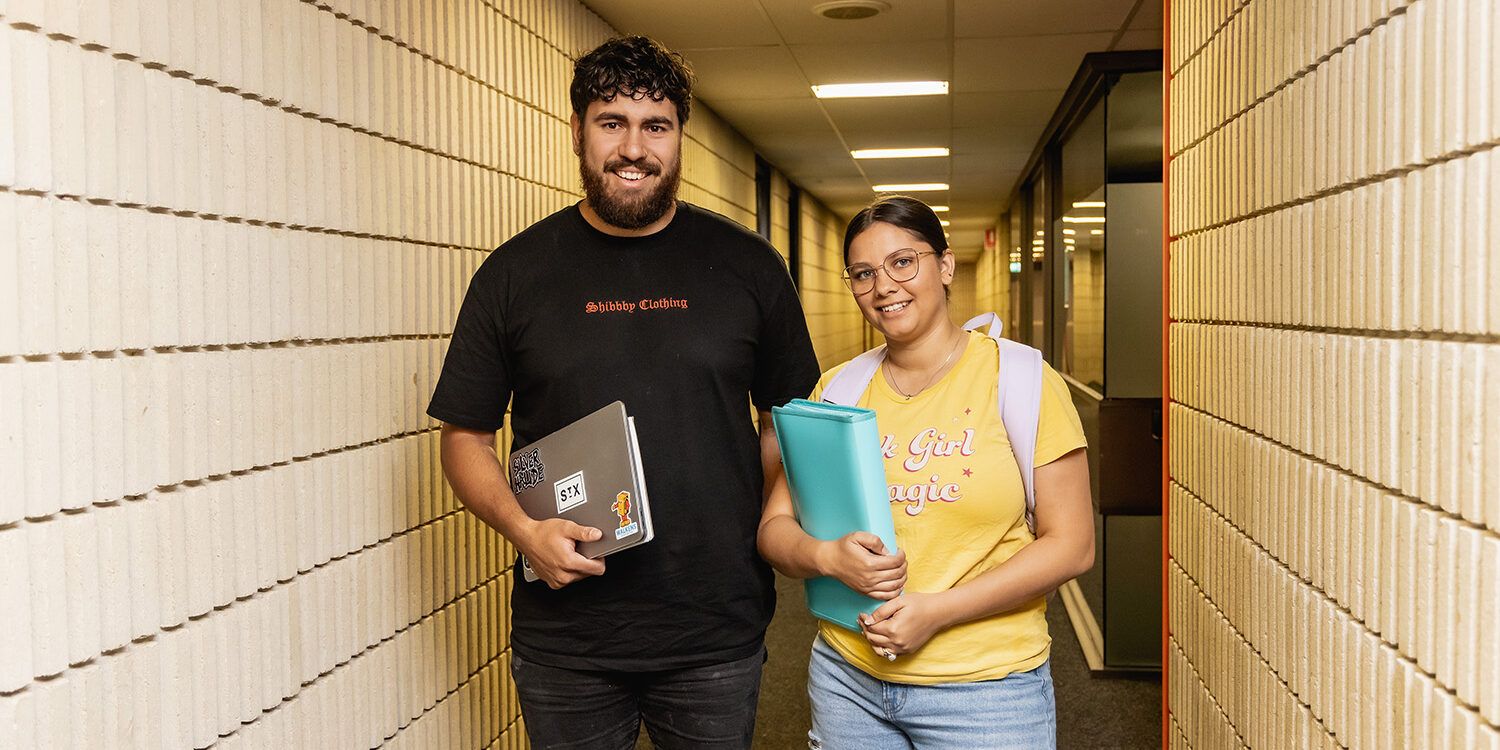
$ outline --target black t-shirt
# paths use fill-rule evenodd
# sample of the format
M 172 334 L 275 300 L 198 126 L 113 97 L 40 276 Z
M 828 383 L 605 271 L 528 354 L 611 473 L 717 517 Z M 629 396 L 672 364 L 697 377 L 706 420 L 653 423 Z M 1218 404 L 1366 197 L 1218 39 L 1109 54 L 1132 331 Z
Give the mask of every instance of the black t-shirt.
M 471 281 L 428 413 L 438 420 L 471 429 L 497 430 L 510 400 L 516 449 L 619 399 L 636 421 L 655 530 L 654 541 L 606 557 L 606 572 L 554 591 L 541 582 L 516 581 L 512 598 L 512 643 L 523 658 L 563 668 L 641 671 L 701 666 L 748 657 L 759 648 L 775 605 L 772 572 L 757 553 L 755 540 L 762 500 L 762 468 L 750 404 L 765 410 L 810 393 L 820 375 L 799 301 L 782 259 L 761 237 L 712 212 L 681 202 L 670 225 L 649 237 L 619 239 L 589 226 L 576 205 L 555 213 L 505 243 L 484 262 Z

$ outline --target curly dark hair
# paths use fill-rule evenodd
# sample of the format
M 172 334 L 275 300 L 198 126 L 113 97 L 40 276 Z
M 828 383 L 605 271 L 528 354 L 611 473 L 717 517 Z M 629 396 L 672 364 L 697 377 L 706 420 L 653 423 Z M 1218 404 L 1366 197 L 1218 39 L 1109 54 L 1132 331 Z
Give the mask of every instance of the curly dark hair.
M 574 66 L 574 75 L 570 88 L 571 103 L 574 113 L 582 119 L 589 104 L 594 101 L 612 102 L 619 93 L 631 97 L 639 95 L 649 96 L 654 101 L 670 100 L 676 107 L 680 127 L 686 124 L 690 113 L 694 74 L 681 55 L 667 49 L 659 43 L 645 36 L 631 36 L 611 39 L 578 59 Z

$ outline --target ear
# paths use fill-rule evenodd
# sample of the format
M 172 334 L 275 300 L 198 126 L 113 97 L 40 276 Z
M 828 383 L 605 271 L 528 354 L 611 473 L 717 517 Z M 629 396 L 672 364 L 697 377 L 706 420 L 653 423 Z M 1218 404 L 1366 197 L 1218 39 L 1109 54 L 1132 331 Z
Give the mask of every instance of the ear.
M 575 156 L 581 156 L 582 152 L 582 121 L 576 112 L 570 115 L 569 123 L 572 137 L 572 146 Z
M 942 281 L 946 286 L 953 282 L 956 268 L 956 262 L 953 251 L 950 249 L 941 255 L 939 262 L 940 266 L 940 274 Z

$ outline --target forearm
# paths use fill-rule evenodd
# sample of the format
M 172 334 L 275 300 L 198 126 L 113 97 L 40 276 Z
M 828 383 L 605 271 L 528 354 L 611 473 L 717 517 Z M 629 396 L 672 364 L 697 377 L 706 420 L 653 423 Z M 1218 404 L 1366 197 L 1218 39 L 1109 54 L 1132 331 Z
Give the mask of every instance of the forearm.
M 945 621 L 945 628 L 1012 610 L 1051 592 L 1067 581 L 1087 570 L 1092 564 L 1092 545 L 1090 539 L 1085 550 L 1082 542 L 1061 537 L 1044 536 L 1027 545 L 1004 563 L 970 581 L 938 594 Z
M 821 558 L 821 547 L 827 544 L 808 535 L 792 516 L 777 515 L 763 521 L 758 534 L 758 547 L 761 554 L 777 571 L 789 577 L 803 579 L 829 575 Z
M 445 476 L 454 490 L 455 494 L 468 511 L 513 542 L 519 543 L 527 537 L 535 523 L 522 509 L 510 489 L 502 467 L 491 443 L 487 444 L 474 436 L 445 429 L 442 438 L 441 462 Z

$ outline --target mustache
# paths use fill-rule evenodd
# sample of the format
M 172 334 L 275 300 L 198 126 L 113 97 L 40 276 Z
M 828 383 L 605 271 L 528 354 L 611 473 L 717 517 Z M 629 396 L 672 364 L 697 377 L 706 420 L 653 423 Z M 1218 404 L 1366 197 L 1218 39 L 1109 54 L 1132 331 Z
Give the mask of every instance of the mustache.
M 650 175 L 659 175 L 661 171 L 661 166 L 644 159 L 636 160 L 613 159 L 604 163 L 603 170 L 606 173 L 628 168 Z

